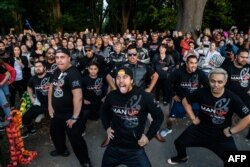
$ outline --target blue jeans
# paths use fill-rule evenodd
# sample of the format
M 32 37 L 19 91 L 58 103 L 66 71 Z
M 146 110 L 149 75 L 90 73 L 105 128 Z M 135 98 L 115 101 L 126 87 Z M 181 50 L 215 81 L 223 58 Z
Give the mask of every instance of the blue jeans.
M 4 84 L 1 88 L 6 96 L 9 96 L 10 94 L 9 88 L 8 84 Z
M 131 149 L 108 146 L 104 153 L 102 161 L 102 167 L 115 167 L 122 164 L 127 166 L 130 167 L 151 167 L 151 164 L 143 148 L 139 149 Z
M 173 101 L 172 106 L 169 107 L 171 107 L 169 117 L 174 118 L 183 118 L 186 114 L 186 112 L 181 102 L 179 102 Z M 200 110 L 200 107 L 198 103 L 194 103 L 193 105 L 192 103 L 192 108 L 194 112 L 195 115 L 199 115 L 198 114 Z
M 0 105 L 2 108 L 4 112 L 5 116 L 5 117 L 10 116 L 11 111 L 10 108 L 9 104 L 7 100 L 3 89 L 2 88 L 1 86 L 0 91 Z

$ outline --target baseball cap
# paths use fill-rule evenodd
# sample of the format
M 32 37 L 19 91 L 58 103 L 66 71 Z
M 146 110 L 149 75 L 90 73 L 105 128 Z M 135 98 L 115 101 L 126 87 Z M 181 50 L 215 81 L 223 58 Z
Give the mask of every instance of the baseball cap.
M 120 74 L 126 75 L 125 74 L 130 76 L 131 79 L 133 79 L 133 74 L 132 70 L 127 67 L 122 67 L 118 68 L 118 69 L 116 73 L 116 76 Z
M 56 53 L 63 53 L 69 56 L 70 56 L 70 53 L 68 49 L 64 48 L 60 48 L 56 50 Z

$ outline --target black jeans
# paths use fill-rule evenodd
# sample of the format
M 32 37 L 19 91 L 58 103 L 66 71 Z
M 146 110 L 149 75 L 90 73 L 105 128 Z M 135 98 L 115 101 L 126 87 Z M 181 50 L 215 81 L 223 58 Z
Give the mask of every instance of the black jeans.
M 11 107 L 14 107 L 15 106 L 16 94 L 18 91 L 20 99 L 27 88 L 27 86 L 25 85 L 27 85 L 24 80 L 19 80 L 21 81 L 14 81 L 10 86 L 9 84 L 10 96 L 10 103 Z
M 102 161 L 102 167 L 115 167 L 122 164 L 127 166 L 130 167 L 151 167 L 151 164 L 143 148 L 141 149 L 128 149 L 110 146 L 108 146 L 104 153 Z
M 204 147 L 209 149 L 215 153 L 222 159 L 223 159 L 224 153 L 226 151 L 237 151 L 237 148 L 234 141 L 233 137 L 229 137 L 223 136 L 221 136 L 225 134 L 219 133 L 212 133 L 212 135 L 208 128 L 206 130 L 199 125 L 190 125 L 175 141 L 174 143 L 179 157 L 181 158 L 185 158 L 187 156 L 186 152 L 186 148 L 189 147 Z
M 40 114 L 46 114 L 44 113 L 48 112 L 48 107 L 46 106 L 31 106 L 28 111 L 24 114 L 22 118 L 23 124 L 23 125 L 27 125 L 31 124 L 33 119 L 34 119 Z
M 161 93 L 162 92 L 163 101 L 168 101 L 169 103 L 167 88 L 166 90 L 166 86 L 170 86 L 165 84 L 167 83 L 166 80 L 167 79 L 158 79 L 155 86 L 155 94 L 156 100 L 158 100 L 159 102 Z
M 51 119 L 50 128 L 50 132 L 51 138 L 56 149 L 58 153 L 62 153 L 67 149 L 66 144 L 66 136 L 65 132 L 66 132 L 74 152 L 81 165 L 85 163 L 90 163 L 90 161 L 87 146 L 85 141 L 83 137 L 82 136 L 84 129 L 83 119 L 82 118 L 78 119 L 76 123 L 75 124 L 74 123 L 72 128 L 70 128 L 66 125 L 66 121 L 67 120 L 58 118 L 55 115 L 55 117 Z

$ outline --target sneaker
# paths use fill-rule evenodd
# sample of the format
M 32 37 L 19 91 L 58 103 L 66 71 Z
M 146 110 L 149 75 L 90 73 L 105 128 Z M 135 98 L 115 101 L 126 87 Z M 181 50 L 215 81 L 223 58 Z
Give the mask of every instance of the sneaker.
M 34 129 L 29 130 L 29 133 L 33 135 L 35 135 L 37 133 L 37 129 L 33 128 Z
M 168 163 L 173 165 L 187 162 L 188 158 L 189 157 L 181 158 L 177 156 L 175 157 L 173 157 L 168 159 Z
M 82 137 L 86 136 L 86 132 L 85 130 L 82 134 Z
M 158 131 L 155 137 L 159 142 L 165 142 L 165 140 L 159 133 Z
M 84 162 L 83 167 L 91 167 L 93 166 L 89 163 L 85 163 Z
M 172 129 L 165 128 L 165 129 L 160 130 L 160 136 L 165 137 L 169 134 L 172 133 Z
M 24 131 L 21 133 L 21 137 L 24 139 L 28 137 L 29 135 L 30 134 L 26 131 Z
M 52 152 L 51 150 L 50 155 L 54 157 L 59 156 L 68 157 L 70 154 L 71 153 L 67 150 L 66 149 L 63 153 L 59 153 L 55 150 L 53 151 Z
M 163 101 L 163 105 L 167 105 L 169 103 L 167 101 Z
M 44 114 L 39 114 L 35 119 L 36 124 L 37 123 L 40 123 L 42 120 L 43 118 L 44 120 L 45 116 Z

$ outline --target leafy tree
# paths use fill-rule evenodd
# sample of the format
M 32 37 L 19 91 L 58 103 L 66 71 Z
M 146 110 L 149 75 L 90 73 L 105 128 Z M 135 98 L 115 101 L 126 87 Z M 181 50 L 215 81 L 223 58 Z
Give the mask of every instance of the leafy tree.
M 18 6 L 20 6 L 19 1 L 20 0 L 2 0 L 0 3 L 0 12 L 1 16 L 5 16 L 4 17 L 0 17 L 0 21 L 3 26 L 4 24 L 4 27 L 1 26 L 1 30 L 3 34 L 4 33 L 9 32 L 9 27 L 13 27 L 18 31 L 20 31 L 22 25 L 21 18 L 21 12 L 24 10 Z
M 235 22 L 232 17 L 232 13 L 233 9 L 232 4 L 230 0 L 209 0 L 206 5 L 206 7 L 204 11 L 203 26 L 204 27 L 210 27 L 211 29 L 220 28 L 227 28 L 234 24 L 235 24 Z

